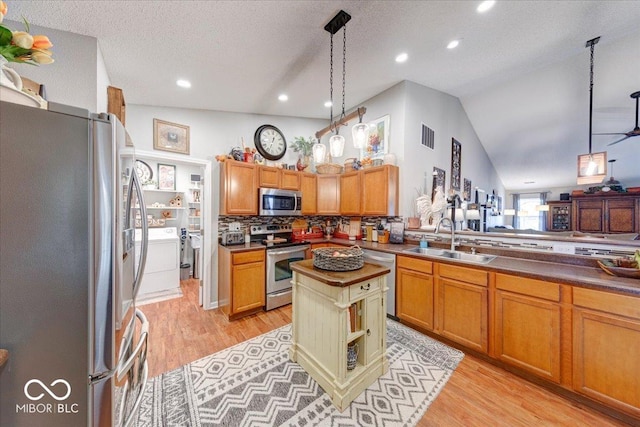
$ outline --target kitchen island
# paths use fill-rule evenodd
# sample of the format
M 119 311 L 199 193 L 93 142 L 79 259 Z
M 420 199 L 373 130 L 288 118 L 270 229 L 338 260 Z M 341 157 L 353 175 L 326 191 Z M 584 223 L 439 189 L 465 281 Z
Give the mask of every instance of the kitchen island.
M 334 404 L 342 413 L 353 400 L 379 377 L 388 371 L 389 366 L 386 354 L 386 276 L 391 270 L 378 265 L 366 263 L 358 270 L 343 272 L 328 271 L 314 268 L 312 259 L 290 264 L 294 273 L 292 282 L 293 288 L 292 344 L 290 350 L 290 359 L 300 364 L 331 398 Z M 353 358 L 348 364 L 347 355 L 349 351 Z

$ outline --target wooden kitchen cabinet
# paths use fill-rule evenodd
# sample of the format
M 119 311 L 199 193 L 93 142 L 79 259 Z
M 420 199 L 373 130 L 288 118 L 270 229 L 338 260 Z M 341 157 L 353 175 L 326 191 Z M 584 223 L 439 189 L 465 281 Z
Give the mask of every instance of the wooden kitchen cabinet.
M 488 353 L 488 287 L 489 273 L 485 271 L 443 263 L 435 263 L 437 280 L 435 295 L 437 295 L 436 310 L 436 323 L 435 328 L 437 333 L 443 336 L 477 351 L 484 353 Z
M 577 231 L 599 233 L 640 233 L 640 195 L 636 193 L 619 193 L 608 195 L 595 195 L 573 196 L 572 206 L 573 222 L 573 229 Z
M 385 165 L 361 170 L 361 215 L 397 216 L 399 212 L 398 203 L 399 198 L 398 183 L 399 167 L 391 165 Z
M 220 167 L 220 214 L 225 215 L 258 215 L 258 193 L 257 189 L 258 183 L 256 168 L 253 164 L 229 160 L 222 163 Z
M 573 386 L 576 391 L 636 417 L 640 417 L 640 332 L 640 298 L 575 287 L 573 291 Z
M 281 172 L 280 188 L 286 190 L 301 191 L 301 177 L 302 173 L 292 170 L 288 170 L 282 169 Z
M 340 215 L 340 175 L 334 174 L 317 174 L 317 215 Z
M 434 292 L 433 263 L 429 261 L 398 255 L 396 259 L 397 264 L 396 277 L 396 295 L 397 317 L 402 320 L 430 331 L 434 330 Z
M 301 173 L 300 176 L 301 181 L 300 184 L 300 190 L 302 194 L 302 204 L 301 211 L 302 215 L 315 215 L 317 212 L 317 175 L 310 173 Z
M 123 126 L 127 125 L 126 124 L 126 105 L 122 89 L 108 85 L 107 89 L 108 103 L 107 112 L 115 115 L 119 119 Z
M 341 215 L 350 216 L 361 215 L 361 175 L 360 171 L 353 171 L 340 175 L 340 211 Z
M 257 166 L 258 174 L 258 186 L 264 188 L 280 188 L 281 182 L 281 169 L 273 167 L 265 166 Z
M 496 278 L 495 305 L 495 357 L 550 381 L 560 384 L 561 378 L 561 325 L 560 284 L 497 273 Z
M 265 304 L 265 248 L 243 251 L 232 251 L 223 246 L 219 246 L 218 260 L 219 264 L 218 295 L 219 305 L 227 316 L 232 320 L 262 310 Z

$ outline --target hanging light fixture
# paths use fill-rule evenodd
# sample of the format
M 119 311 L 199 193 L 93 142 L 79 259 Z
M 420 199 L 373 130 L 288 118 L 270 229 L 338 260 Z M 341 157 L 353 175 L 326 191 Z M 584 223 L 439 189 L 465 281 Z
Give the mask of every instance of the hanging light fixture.
M 315 134 L 318 139 L 327 133 L 334 132 L 329 141 L 329 152 L 332 157 L 341 157 L 343 153 L 345 141 L 345 137 L 339 134 L 340 127 L 346 125 L 351 120 L 359 116 L 361 123 L 362 117 L 366 112 L 366 107 L 361 107 L 346 116 L 345 111 L 346 64 L 346 24 L 352 17 L 342 10 L 323 28 L 330 33 L 330 99 L 329 103 L 331 108 L 329 125 Z M 334 122 L 333 111 L 333 35 L 341 29 L 343 29 L 342 97 L 342 110 L 339 119 Z M 368 137 L 364 139 L 362 146 L 358 146 L 356 140 L 354 132 L 354 146 L 357 148 L 363 148 L 367 141 Z M 362 124 L 368 128 L 367 125 Z
M 363 149 L 369 139 L 370 131 L 370 126 L 366 123 L 362 123 L 362 119 L 361 108 L 358 108 L 359 123 L 353 126 L 352 128 L 353 144 L 356 149 Z
M 593 104 L 593 79 L 594 57 L 594 46 L 599 42 L 600 36 L 586 42 L 586 47 L 590 47 L 590 93 L 589 116 L 589 154 L 578 155 L 578 173 L 577 184 L 587 184 L 600 183 L 606 176 L 606 152 L 592 153 L 592 126 Z

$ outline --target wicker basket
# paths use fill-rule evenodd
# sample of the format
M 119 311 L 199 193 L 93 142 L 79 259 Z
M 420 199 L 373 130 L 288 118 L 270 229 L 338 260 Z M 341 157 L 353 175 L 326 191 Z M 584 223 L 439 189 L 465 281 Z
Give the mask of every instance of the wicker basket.
M 363 251 L 357 246 L 353 246 L 348 248 L 332 247 L 317 248 L 313 250 L 313 266 L 324 270 L 337 271 L 351 271 L 359 269 L 363 267 L 364 263 Z M 340 256 L 335 256 L 336 252 L 340 254 Z
M 342 171 L 342 165 L 337 164 L 333 163 L 324 163 L 320 164 L 316 164 L 316 172 L 319 174 L 340 174 Z

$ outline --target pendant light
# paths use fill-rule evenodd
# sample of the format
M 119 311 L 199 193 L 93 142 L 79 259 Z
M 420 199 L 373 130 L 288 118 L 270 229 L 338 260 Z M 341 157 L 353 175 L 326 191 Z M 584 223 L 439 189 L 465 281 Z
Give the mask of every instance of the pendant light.
M 353 126 L 352 128 L 353 144 L 356 149 L 363 149 L 369 139 L 370 132 L 370 128 L 368 124 L 362 122 L 362 117 L 361 110 L 362 109 L 358 108 L 359 123 Z
M 589 116 L 589 150 L 588 154 L 583 154 L 578 156 L 578 173 L 577 184 L 587 184 L 600 183 L 606 176 L 606 152 L 592 153 L 592 127 L 593 105 L 593 79 L 594 57 L 594 46 L 599 42 L 600 36 L 586 42 L 586 47 L 590 47 L 590 93 Z

